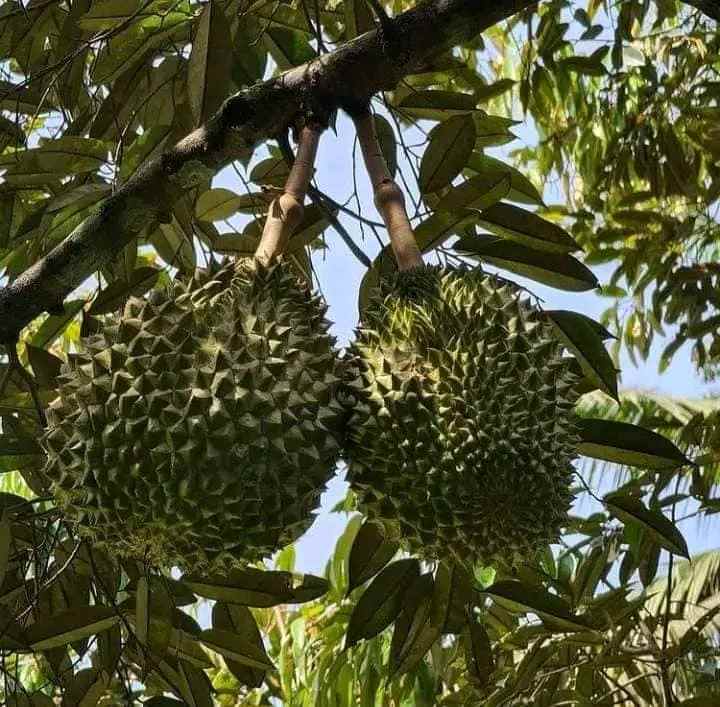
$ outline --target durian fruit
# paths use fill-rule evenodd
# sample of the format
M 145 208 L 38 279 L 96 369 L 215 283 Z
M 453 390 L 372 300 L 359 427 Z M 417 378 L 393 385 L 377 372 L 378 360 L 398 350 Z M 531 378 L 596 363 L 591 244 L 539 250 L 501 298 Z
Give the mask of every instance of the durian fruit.
M 497 557 L 517 562 L 558 537 L 571 501 L 570 484 L 577 443 L 572 411 L 576 398 L 576 376 L 570 371 L 561 346 L 539 311 L 521 299 L 518 286 L 478 271 L 427 267 L 401 272 L 385 280 L 365 314 L 365 321 L 351 349 L 357 373 L 351 384 L 354 404 L 346 445 L 349 468 L 348 479 L 358 494 L 361 509 L 370 517 L 396 525 L 407 548 L 421 557 L 490 563 Z
M 84 536 L 112 553 L 166 566 L 219 571 L 260 559 L 298 538 L 311 523 L 322 492 L 335 467 L 345 412 L 335 398 L 342 373 L 322 301 L 278 257 L 279 253 L 264 240 L 263 257 L 228 265 L 213 277 L 143 299 L 130 299 L 122 317 L 85 342 L 82 352 L 72 356 L 55 401 L 50 405 L 45 445 L 48 457 L 46 472 L 53 482 L 59 504 Z M 289 222 L 281 205 L 279 211 L 272 206 L 274 243 L 287 243 Z M 293 177 L 300 188 L 289 201 L 298 213 L 312 164 L 306 161 Z
M 360 143 L 374 190 L 376 204 L 386 223 L 399 272 L 384 279 L 365 310 L 362 325 L 349 352 L 354 372 L 349 385 L 352 410 L 345 447 L 349 480 L 366 515 L 394 528 L 408 550 L 429 560 L 452 558 L 462 563 L 491 563 L 496 559 L 516 563 L 557 538 L 571 502 L 570 483 L 578 441 L 573 420 L 576 379 L 549 324 L 529 301 L 522 301 L 518 286 L 477 270 L 425 267 L 408 219 L 402 193 L 387 170 L 369 112 L 354 117 Z
M 340 373 L 324 305 L 283 264 L 269 267 L 227 267 L 208 282 L 146 300 L 130 299 L 122 317 L 85 342 L 83 352 L 73 356 L 56 399 L 49 407 L 49 430 L 44 441 L 48 455 L 47 474 L 54 482 L 58 501 L 83 534 L 112 552 L 150 561 L 194 568 L 256 560 L 295 540 L 310 524 L 320 495 L 336 464 L 342 411 L 335 397 Z

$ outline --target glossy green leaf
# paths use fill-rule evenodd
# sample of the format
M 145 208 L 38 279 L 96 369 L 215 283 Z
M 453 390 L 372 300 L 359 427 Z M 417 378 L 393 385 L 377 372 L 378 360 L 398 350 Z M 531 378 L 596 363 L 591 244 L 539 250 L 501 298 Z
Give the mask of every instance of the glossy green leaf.
M 434 127 L 429 134 L 429 142 L 424 152 L 420 167 L 419 182 L 421 192 L 426 193 L 435 192 L 451 183 L 454 178 L 461 172 L 474 148 L 475 140 L 475 125 L 470 114 L 451 117 Z
M 684 454 L 667 438 L 654 432 L 632 424 L 619 421 L 587 418 L 580 418 L 578 423 L 581 440 L 579 450 L 581 454 L 606 461 L 654 469 L 670 469 L 679 467 L 689 463 Z
M 497 235 L 516 241 L 522 245 L 539 250 L 563 254 L 578 250 L 578 246 L 574 239 L 563 229 L 555 224 L 540 217 L 536 214 L 513 205 L 500 202 L 484 210 L 477 222 Z
M 466 209 L 481 211 L 496 204 L 509 193 L 510 185 L 509 175 L 501 175 L 489 177 L 482 175 L 477 175 L 450 189 L 438 202 L 435 208 L 435 217 L 440 212 L 458 213 Z
M 476 257 L 485 262 L 556 288 L 569 291 L 586 291 L 598 287 L 598 280 L 588 268 L 570 255 L 543 252 L 527 248 L 517 243 L 481 234 L 475 236 L 462 238 L 452 246 L 456 251 Z
M 420 118 L 425 118 L 433 120 L 444 120 L 450 115 L 471 112 L 476 108 L 476 101 L 473 95 L 464 93 L 441 90 L 425 90 L 411 92 L 401 100 L 400 105 L 402 112 L 410 114 Z
M 395 620 L 401 610 L 405 594 L 413 579 L 419 576 L 420 568 L 418 559 L 409 558 L 396 561 L 386 567 L 376 576 L 357 602 L 350 618 L 346 636 L 346 647 L 354 646 L 359 640 L 371 638 L 379 633 Z
M 579 363 L 583 372 L 595 385 L 613 398 L 618 400 L 617 371 L 603 342 L 603 337 L 598 324 L 585 315 L 575 312 L 560 310 L 546 311 L 547 316 L 554 326 L 561 340 L 575 356 Z
M 605 504 L 610 512 L 624 522 L 636 523 L 642 527 L 658 544 L 671 552 L 680 555 L 689 559 L 689 553 L 686 541 L 673 522 L 663 515 L 659 510 L 647 508 L 643 502 L 638 498 L 617 492 L 613 492 L 604 497 Z
M 508 200 L 523 203 L 543 205 L 542 197 L 532 182 L 523 174 L 515 168 L 497 159 L 475 151 L 468 160 L 468 168 L 478 173 L 488 179 L 496 179 L 507 174 L 510 178 L 510 190 L 507 196 Z

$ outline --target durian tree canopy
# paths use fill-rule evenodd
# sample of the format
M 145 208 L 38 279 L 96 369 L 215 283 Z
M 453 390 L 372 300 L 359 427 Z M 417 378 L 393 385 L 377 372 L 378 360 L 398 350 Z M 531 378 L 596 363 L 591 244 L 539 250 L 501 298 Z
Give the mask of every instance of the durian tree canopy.
M 623 268 L 643 282 L 650 258 L 682 282 L 684 308 L 715 291 L 635 241 L 655 207 L 650 231 L 677 257 L 694 257 L 671 222 L 683 219 L 703 231 L 720 190 L 716 123 L 720 42 L 706 17 L 720 18 L 719 0 L 588 2 L 505 0 L 270 0 L 0 0 L 0 344 L 7 352 L 0 362 L 0 703 L 11 705 L 237 705 L 464 704 L 674 704 L 695 692 L 710 695 L 717 622 L 716 565 L 705 561 L 706 580 L 688 579 L 683 520 L 717 511 L 717 438 L 701 407 L 645 404 L 629 416 L 607 340 L 630 335 L 573 310 L 542 311 L 532 282 L 581 293 L 601 286 L 582 247 L 623 241 Z M 296 574 L 295 545 L 313 521 L 327 483 L 345 478 L 350 489 L 333 510 L 348 522 L 322 576 Z M 329 270 L 345 284 L 358 275 L 358 330 L 342 355 L 336 348 L 327 311 L 343 305 L 322 279 Z M 365 211 L 345 115 L 353 120 L 382 222 Z M 499 157 L 492 150 L 511 142 L 520 113 L 534 118 L 541 144 Z M 343 143 L 339 181 L 328 164 L 315 164 L 321 134 Z M 560 174 L 568 206 L 546 204 L 545 181 Z M 607 194 L 624 228 L 594 226 Z M 348 249 L 364 269 L 340 272 L 338 247 Z M 593 500 L 592 514 L 568 513 L 576 494 Z M 581 181 L 561 166 L 574 149 Z M 691 109 L 670 129 L 679 95 Z M 712 315 L 687 333 L 701 339 Z M 526 289 L 494 269 L 528 278 Z M 608 156 L 640 154 L 613 167 Z M 617 477 L 603 473 L 605 463 L 621 464 Z M 715 258 L 710 235 L 700 252 Z M 578 206 L 579 188 L 596 195 Z M 667 567 L 666 585 L 653 584 Z

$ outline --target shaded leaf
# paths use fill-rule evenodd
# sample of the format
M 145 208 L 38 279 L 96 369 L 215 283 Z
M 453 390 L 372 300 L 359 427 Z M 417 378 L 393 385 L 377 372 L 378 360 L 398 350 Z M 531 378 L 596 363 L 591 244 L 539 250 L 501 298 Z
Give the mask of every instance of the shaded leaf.
M 395 620 L 401 609 L 405 594 L 411 583 L 419 574 L 421 568 L 417 559 L 410 558 L 397 561 L 387 566 L 378 574 L 359 599 L 350 618 L 346 636 L 346 647 L 350 647 L 362 639 L 371 638 L 379 633 Z
M 349 581 L 348 592 L 363 584 L 378 573 L 394 556 L 399 548 L 399 544 L 394 540 L 388 538 L 386 529 L 381 523 L 370 521 L 365 521 L 356 535 L 350 554 L 348 567 L 349 575 Z
M 558 596 L 548 593 L 542 586 L 525 584 L 514 580 L 503 580 L 479 591 L 496 599 L 500 599 L 502 603 L 521 611 L 535 613 L 542 618 L 548 618 L 556 625 L 567 631 L 586 631 L 588 627 L 581 617 L 574 616 L 568 604 Z
M 490 675 L 494 669 L 494 661 L 491 643 L 486 630 L 480 621 L 471 613 L 467 622 L 467 630 L 463 635 L 466 662 L 469 676 L 474 683 L 481 687 L 487 685 Z
M 636 523 L 642 527 L 658 544 L 671 552 L 680 555 L 689 559 L 689 553 L 686 541 L 674 523 L 657 510 L 647 508 L 640 499 L 617 492 L 604 496 L 605 505 L 611 513 L 624 522 Z
M 106 287 L 93 302 L 87 313 L 95 316 L 112 312 L 120 308 L 130 296 L 140 297 L 155 285 L 160 275 L 160 270 L 150 267 L 141 267 L 133 271 L 128 280 L 117 280 Z
M 75 300 L 65 303 L 63 307 L 64 311 L 63 314 L 54 314 L 49 316 L 41 325 L 37 331 L 33 336 L 30 343 L 35 347 L 45 349 L 63 332 L 82 308 L 85 302 L 84 300 Z
M 43 618 L 30 626 L 27 631 L 27 641 L 35 651 L 45 650 L 66 645 L 99 633 L 111 627 L 119 621 L 119 615 L 111 608 L 100 606 L 89 606 L 81 608 L 72 608 L 49 617 Z
M 63 363 L 62 359 L 55 356 L 44 349 L 28 344 L 26 348 L 28 359 L 38 385 L 41 389 L 52 390 L 57 387 L 57 378 L 60 374 Z
M 266 670 L 274 668 L 264 650 L 257 646 L 255 642 L 247 637 L 231 631 L 213 628 L 204 630 L 200 635 L 199 639 L 205 646 L 231 660 L 260 670 Z

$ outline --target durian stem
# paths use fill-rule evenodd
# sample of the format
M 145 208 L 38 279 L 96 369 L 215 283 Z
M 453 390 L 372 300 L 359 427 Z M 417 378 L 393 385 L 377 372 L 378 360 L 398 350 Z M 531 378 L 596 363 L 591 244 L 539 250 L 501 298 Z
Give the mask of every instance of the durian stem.
M 386 163 L 377 137 L 373 115 L 368 111 L 353 118 L 368 174 L 373 187 L 375 204 L 383 219 L 388 230 L 391 244 L 399 269 L 403 271 L 423 266 L 422 255 L 415 239 L 406 209 L 404 196 L 398 184 L 393 180 Z
M 320 135 L 322 130 L 318 124 L 305 125 L 300 132 L 297 155 L 286 181 L 283 193 L 272 201 L 267 216 L 260 242 L 255 253 L 255 259 L 267 267 L 283 253 L 294 230 L 302 220 L 304 211 L 303 202 L 313 175 L 315 161 Z

